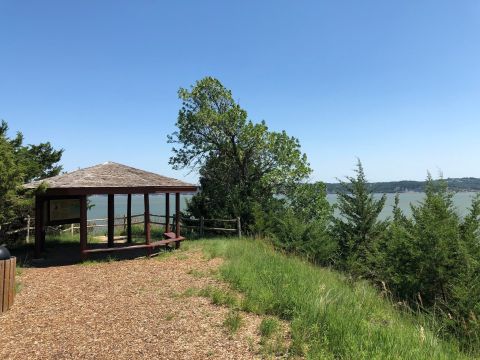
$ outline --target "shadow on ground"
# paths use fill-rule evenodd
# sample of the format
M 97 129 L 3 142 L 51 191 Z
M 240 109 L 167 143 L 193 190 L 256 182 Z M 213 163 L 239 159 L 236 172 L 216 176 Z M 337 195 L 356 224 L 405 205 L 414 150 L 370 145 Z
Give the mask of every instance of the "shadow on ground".
M 41 259 L 34 259 L 34 248 L 33 244 L 26 245 L 21 247 L 10 249 L 12 256 L 17 256 L 17 264 L 22 267 L 42 267 L 63 266 L 83 263 L 80 254 L 80 245 L 76 242 L 66 242 L 46 239 L 46 247 Z M 148 256 L 155 256 L 161 252 L 169 251 L 172 249 L 167 247 L 153 250 L 148 254 L 147 249 L 131 249 L 107 253 L 97 253 L 89 254 L 85 260 L 90 261 L 130 260 Z M 106 244 L 89 244 L 89 248 L 105 248 Z M 119 247 L 124 244 L 118 244 Z

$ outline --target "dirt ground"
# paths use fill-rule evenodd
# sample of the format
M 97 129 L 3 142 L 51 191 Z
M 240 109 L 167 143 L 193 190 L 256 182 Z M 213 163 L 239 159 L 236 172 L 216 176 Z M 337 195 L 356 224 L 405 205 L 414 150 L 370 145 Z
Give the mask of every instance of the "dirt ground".
M 260 338 L 258 329 L 262 318 L 252 314 L 242 313 L 243 324 L 239 331 L 232 335 L 223 324 L 230 309 L 212 304 L 209 299 L 196 296 L 182 296 L 190 288 L 203 288 L 209 285 L 223 286 L 210 276 L 198 276 L 198 274 L 210 274 L 220 265 L 221 259 L 205 260 L 200 250 L 190 249 L 153 258 L 38 268 L 24 268 L 19 278 L 21 288 L 10 311 L 0 315 L 0 359 L 245 359 L 260 358 L 259 346 Z

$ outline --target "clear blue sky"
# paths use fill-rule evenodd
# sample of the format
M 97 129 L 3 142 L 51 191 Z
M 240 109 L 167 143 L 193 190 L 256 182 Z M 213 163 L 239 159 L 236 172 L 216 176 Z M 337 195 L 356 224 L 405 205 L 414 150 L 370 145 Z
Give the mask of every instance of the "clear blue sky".
M 364 163 L 369 179 L 373 181 L 425 178 L 427 169 L 436 174 L 440 168 L 446 177 L 480 176 L 480 4 L 478 0 L 342 1 L 136 1 L 0 0 L 0 118 L 8 121 L 12 131 L 22 130 L 28 143 L 47 141 L 65 149 L 63 163 L 66 171 L 110 160 L 181 178 L 187 171 L 173 172 L 168 164 L 171 146 L 166 143 L 166 136 L 173 131 L 180 103 L 177 97 L 178 87 L 187 87 L 206 75 L 216 76 L 229 88 L 254 121 L 265 120 L 272 129 L 285 131 L 299 138 L 314 170 L 312 179 L 330 181 L 350 173 L 358 155 Z M 186 179 L 196 180 L 196 174 L 189 174 Z

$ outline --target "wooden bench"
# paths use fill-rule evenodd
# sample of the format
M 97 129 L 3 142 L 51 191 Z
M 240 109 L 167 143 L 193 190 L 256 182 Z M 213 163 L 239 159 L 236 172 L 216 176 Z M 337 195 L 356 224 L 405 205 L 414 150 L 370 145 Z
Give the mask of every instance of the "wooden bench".
M 179 248 L 180 246 L 180 242 L 186 239 L 185 238 L 181 236 L 177 237 L 176 233 L 172 232 L 167 232 L 163 234 L 165 239 L 166 240 L 162 240 L 165 241 L 169 243 L 173 243 L 175 244 L 175 248 Z
M 105 248 L 99 248 L 87 249 L 83 250 L 82 254 L 96 253 L 111 252 L 127 250 L 140 249 L 152 249 L 158 247 L 166 246 L 173 243 L 175 246 L 175 248 L 179 248 L 181 240 L 182 241 L 186 239 L 183 237 L 177 237 L 174 232 L 168 232 L 163 234 L 165 239 L 164 240 L 154 241 L 149 244 L 140 244 L 121 246 L 117 246 Z

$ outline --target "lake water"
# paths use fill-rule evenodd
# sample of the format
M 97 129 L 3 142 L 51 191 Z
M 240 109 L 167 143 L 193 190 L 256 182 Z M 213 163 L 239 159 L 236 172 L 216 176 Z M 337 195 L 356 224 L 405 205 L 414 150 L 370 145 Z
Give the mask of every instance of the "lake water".
M 424 193 L 410 192 L 412 193 L 399 193 L 399 207 L 401 208 L 405 215 L 410 216 L 412 213 L 410 205 L 416 205 L 424 199 L 425 195 Z M 460 192 L 454 194 L 453 200 L 457 213 L 462 217 L 468 213 L 472 199 L 477 194 L 474 192 Z M 394 203 L 395 194 L 386 194 L 386 203 L 384 208 L 380 215 L 380 219 L 385 219 L 392 215 L 392 211 Z M 330 204 L 336 203 L 338 197 L 334 194 L 328 194 L 327 197 Z M 373 194 L 377 199 L 381 198 L 382 194 Z
M 87 215 L 88 219 L 103 219 L 107 217 L 108 213 L 108 196 L 95 195 L 89 197 L 90 203 L 93 207 L 87 211 Z M 165 215 L 165 194 L 151 194 L 149 199 L 150 213 L 157 215 Z M 127 195 L 115 195 L 115 217 L 123 217 L 127 212 Z M 139 215 L 144 213 L 144 195 L 132 195 L 132 215 Z M 187 199 L 191 199 L 192 195 L 180 195 L 180 203 L 181 210 L 186 209 L 186 205 Z M 175 212 L 175 194 L 170 194 L 170 213 L 172 216 Z
M 96 205 L 88 211 L 88 219 L 107 218 L 107 196 L 89 196 L 91 204 Z M 476 193 L 472 192 L 459 192 L 454 195 L 454 202 L 457 212 L 460 216 L 464 216 L 468 211 L 472 199 Z M 411 214 L 410 204 L 417 204 L 424 199 L 425 193 L 400 193 L 400 207 L 408 217 Z M 165 197 L 162 193 L 157 195 L 150 195 L 150 210 L 151 214 L 160 215 L 165 215 Z M 123 217 L 127 211 L 127 195 L 115 195 L 115 217 Z M 143 195 L 132 195 L 132 215 L 144 213 Z M 391 215 L 394 202 L 395 194 L 386 194 L 387 198 L 386 205 L 379 217 L 383 219 Z M 185 210 L 187 202 L 193 195 L 181 195 L 181 210 Z M 175 196 L 170 195 L 170 212 L 173 216 L 175 209 Z M 336 194 L 327 195 L 328 201 L 333 205 L 336 201 Z M 380 198 L 383 194 L 375 194 L 375 198 Z

